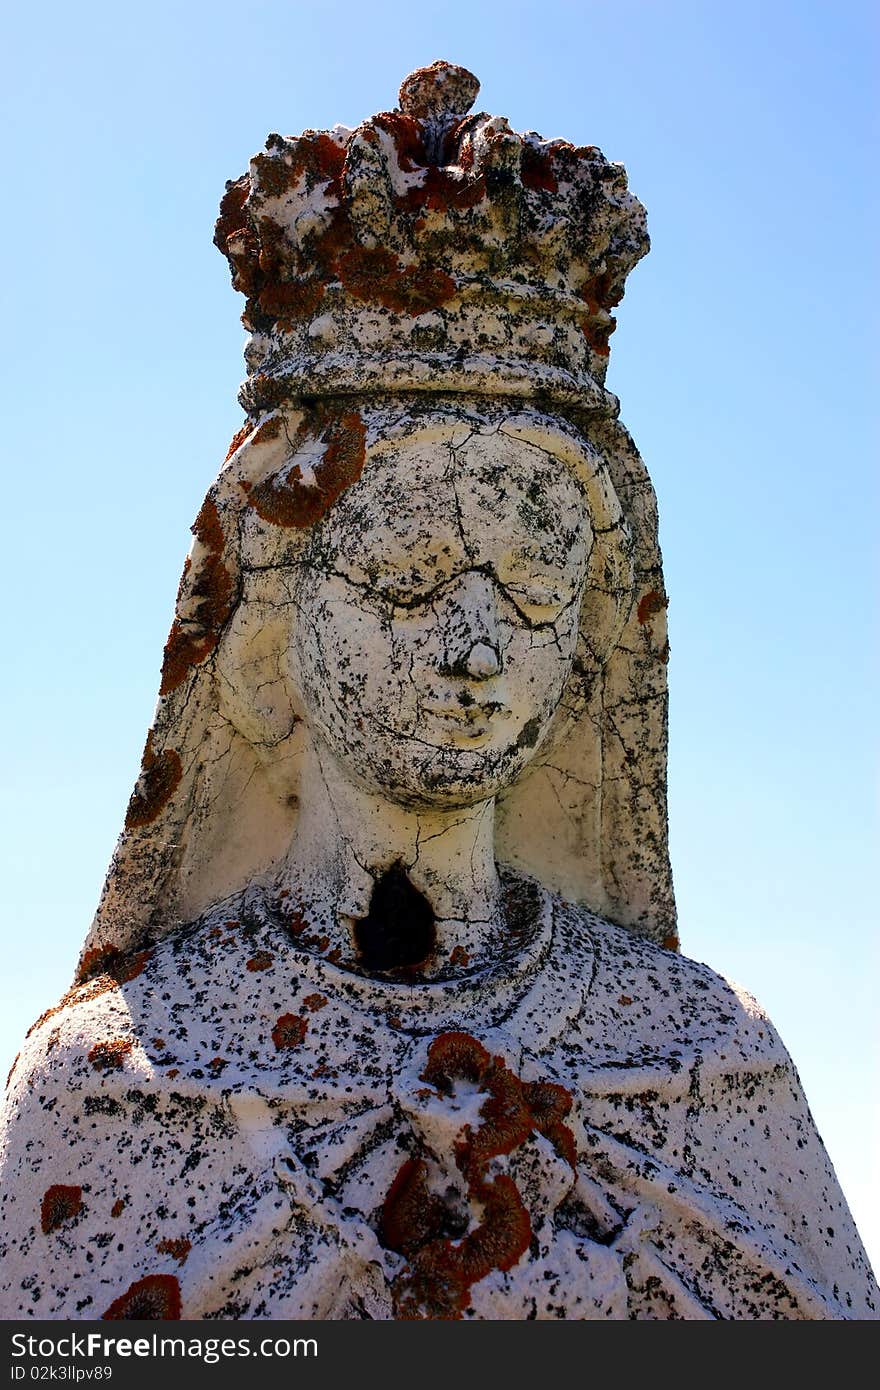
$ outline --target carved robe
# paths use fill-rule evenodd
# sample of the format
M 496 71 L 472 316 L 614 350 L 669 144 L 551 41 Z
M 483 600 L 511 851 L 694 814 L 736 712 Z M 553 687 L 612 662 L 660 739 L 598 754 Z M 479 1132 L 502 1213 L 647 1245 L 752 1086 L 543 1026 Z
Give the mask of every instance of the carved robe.
M 367 979 L 336 966 L 290 907 L 255 887 L 72 992 L 35 1027 L 14 1070 L 1 1160 L 0 1309 L 6 1318 L 574 1318 L 861 1319 L 875 1317 L 875 1285 L 789 1056 L 758 1005 L 707 968 L 630 934 L 506 871 L 510 931 L 491 967 L 430 984 Z

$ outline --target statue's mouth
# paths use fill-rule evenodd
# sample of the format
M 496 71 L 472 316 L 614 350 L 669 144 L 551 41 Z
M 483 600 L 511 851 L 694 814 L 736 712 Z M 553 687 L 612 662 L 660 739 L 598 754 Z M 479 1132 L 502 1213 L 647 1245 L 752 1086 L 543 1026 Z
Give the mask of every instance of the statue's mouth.
M 423 706 L 424 712 L 445 730 L 469 741 L 484 739 L 494 734 L 498 724 L 511 717 L 512 711 L 507 705 L 496 700 L 466 705 L 440 702 Z

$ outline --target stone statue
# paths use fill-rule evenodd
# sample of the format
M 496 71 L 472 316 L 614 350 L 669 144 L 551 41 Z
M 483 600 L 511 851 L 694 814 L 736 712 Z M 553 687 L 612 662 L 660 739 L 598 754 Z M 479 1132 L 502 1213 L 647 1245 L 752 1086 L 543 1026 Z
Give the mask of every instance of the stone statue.
M 512 132 L 504 119 L 468 114 L 479 85 L 466 70 L 438 62 L 405 80 L 398 108 L 350 129 L 272 137 L 224 197 L 215 238 L 247 300 L 247 419 L 199 513 L 165 653 L 156 719 L 74 988 L 34 1026 L 8 1082 L 0 1224 L 2 1315 L 41 1318 L 834 1318 L 873 1317 L 877 1288 L 785 1049 L 756 1003 L 678 951 L 667 850 L 665 801 L 666 611 L 651 484 L 603 380 L 624 278 L 648 248 L 643 209 L 599 150 Z

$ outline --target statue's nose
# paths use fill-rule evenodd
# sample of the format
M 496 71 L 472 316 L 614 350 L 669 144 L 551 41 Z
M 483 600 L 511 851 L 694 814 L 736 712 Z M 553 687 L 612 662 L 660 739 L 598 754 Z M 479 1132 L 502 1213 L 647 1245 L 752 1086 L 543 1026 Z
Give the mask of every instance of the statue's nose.
M 478 641 L 473 645 L 464 662 L 467 673 L 474 679 L 487 679 L 497 674 L 500 668 L 500 660 L 498 651 L 491 645 L 484 641 Z

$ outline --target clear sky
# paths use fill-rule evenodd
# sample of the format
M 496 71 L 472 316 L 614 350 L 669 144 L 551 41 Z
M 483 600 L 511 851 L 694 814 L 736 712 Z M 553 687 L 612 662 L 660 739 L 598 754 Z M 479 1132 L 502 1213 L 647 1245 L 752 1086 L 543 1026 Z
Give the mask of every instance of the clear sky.
M 870 104 L 878 58 L 877 6 L 848 0 L 597 0 L 437 4 L 151 0 L 150 5 L 47 1 L 8 8 L 3 90 L 3 434 L 7 599 L 2 706 L 3 956 L 0 1067 L 9 1066 L 27 1024 L 68 985 L 138 767 L 189 527 L 242 416 L 234 395 L 243 372 L 240 304 L 211 238 L 219 195 L 271 132 L 353 123 L 393 104 L 403 75 L 439 56 L 468 65 L 483 81 L 478 106 L 545 135 L 596 144 L 628 167 L 631 187 L 647 206 L 654 250 L 632 275 L 613 342 L 609 380 L 657 486 L 671 612 L 671 840 L 684 948 L 756 993 L 787 1042 L 869 1250 L 880 1264 L 877 1170 L 876 649 L 876 357 L 877 106 Z

